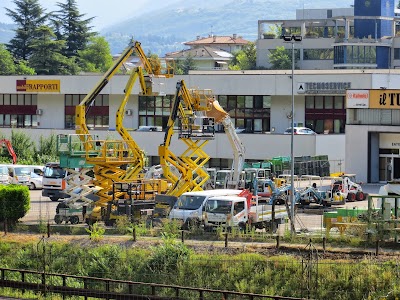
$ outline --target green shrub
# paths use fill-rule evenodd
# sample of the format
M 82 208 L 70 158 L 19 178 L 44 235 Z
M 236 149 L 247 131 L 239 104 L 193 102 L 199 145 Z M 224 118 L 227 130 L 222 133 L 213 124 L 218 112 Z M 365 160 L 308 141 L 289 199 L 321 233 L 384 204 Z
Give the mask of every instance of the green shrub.
M 15 185 L 10 185 L 6 186 L 0 186 L 0 221 L 3 222 L 7 220 L 8 225 L 15 225 L 19 219 L 26 215 L 30 208 L 30 199 L 29 190 L 27 186 Z

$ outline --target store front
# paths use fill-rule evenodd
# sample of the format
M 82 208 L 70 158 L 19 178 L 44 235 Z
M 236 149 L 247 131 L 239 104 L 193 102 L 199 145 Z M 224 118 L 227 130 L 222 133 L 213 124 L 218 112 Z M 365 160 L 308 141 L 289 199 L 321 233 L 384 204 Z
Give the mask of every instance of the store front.
M 386 182 L 394 180 L 400 180 L 400 134 L 386 133 L 381 133 L 379 140 L 379 182 Z

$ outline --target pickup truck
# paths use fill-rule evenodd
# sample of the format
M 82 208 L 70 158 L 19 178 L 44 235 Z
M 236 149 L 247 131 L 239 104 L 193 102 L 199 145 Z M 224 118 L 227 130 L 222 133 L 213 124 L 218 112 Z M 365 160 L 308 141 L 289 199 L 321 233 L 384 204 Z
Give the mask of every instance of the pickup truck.
M 266 229 L 275 232 L 280 224 L 284 223 L 287 218 L 287 212 L 285 207 L 274 208 L 275 206 L 264 204 L 258 204 L 257 198 L 254 200 L 251 194 L 249 195 L 217 196 L 211 197 L 206 201 L 203 212 L 203 222 L 205 231 L 209 231 L 218 227 L 224 227 L 229 230 L 235 227 L 245 230 L 253 228 L 258 229 Z

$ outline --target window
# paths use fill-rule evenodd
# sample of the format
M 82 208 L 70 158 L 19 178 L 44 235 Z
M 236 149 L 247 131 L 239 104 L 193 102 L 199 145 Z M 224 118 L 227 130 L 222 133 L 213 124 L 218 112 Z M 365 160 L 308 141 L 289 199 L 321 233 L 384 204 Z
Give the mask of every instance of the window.
M 168 121 L 174 100 L 174 95 L 167 95 L 165 96 L 139 96 L 139 126 L 160 126 L 164 129 L 167 125 Z M 227 104 L 227 97 L 225 101 Z
M 218 100 L 220 104 L 229 114 L 236 128 L 245 130 L 243 131 L 247 133 L 260 132 L 266 132 L 270 131 L 270 118 L 271 96 L 267 95 L 243 96 L 238 96 L 232 95 L 228 96 L 224 95 L 219 95 Z M 219 125 L 218 131 L 223 131 L 223 127 Z
M 334 56 L 334 54 L 333 49 L 304 49 L 303 54 L 303 59 L 306 60 L 333 60 Z
M 394 59 L 400 59 L 400 48 L 394 48 Z
M 318 133 L 344 133 L 345 129 L 346 114 L 346 110 L 344 108 L 344 96 L 306 96 L 305 112 L 306 122 L 306 127 L 311 129 Z
M 109 95 L 103 95 L 101 94 L 96 96 L 92 106 L 90 108 L 86 117 L 86 124 L 93 129 L 107 129 L 109 126 Z M 75 129 L 75 116 L 76 106 L 88 95 L 82 94 L 66 94 L 64 99 L 65 103 L 65 123 L 64 125 L 65 129 Z
M 37 94 L 0 94 L 0 127 L 9 127 L 28 128 L 37 127 L 36 115 L 37 105 Z

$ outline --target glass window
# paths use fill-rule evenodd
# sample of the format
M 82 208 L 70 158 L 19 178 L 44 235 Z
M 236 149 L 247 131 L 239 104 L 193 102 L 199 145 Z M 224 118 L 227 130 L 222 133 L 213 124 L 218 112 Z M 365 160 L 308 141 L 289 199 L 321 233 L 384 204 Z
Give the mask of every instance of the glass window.
M 72 95 L 73 98 L 71 99 L 73 99 L 72 106 L 76 106 L 79 105 L 80 101 L 80 99 L 79 95 Z
M 27 127 L 31 127 L 32 125 L 31 115 L 25 115 L 24 126 Z
M 13 114 L 12 116 L 11 114 L 11 127 L 17 127 L 17 123 L 18 119 L 17 120 L 17 115 Z
M 72 99 L 72 95 L 65 95 L 65 105 L 68 106 L 73 106 Z
M 17 97 L 17 105 L 23 106 L 24 104 L 24 94 L 18 94 Z
M 9 94 L 5 94 L 4 97 L 4 105 L 11 105 L 11 98 Z
M 31 97 L 31 102 L 32 100 L 31 105 L 37 105 L 37 94 L 32 94 Z
M 253 96 L 245 96 L 245 107 L 248 108 L 253 108 Z
M 228 96 L 227 111 L 230 112 L 230 111 L 235 109 L 236 107 L 237 100 L 236 102 L 236 96 Z
M 17 99 L 17 95 L 15 94 L 10 95 L 11 97 L 11 105 L 17 105 L 18 104 Z
M 335 101 L 334 99 L 335 105 L 335 109 L 343 109 L 344 97 L 342 96 L 335 96 Z
M 305 102 L 306 104 L 306 108 L 313 109 L 314 107 L 314 97 L 312 96 L 306 96 Z
M 37 127 L 38 126 L 37 119 L 37 115 L 32 115 L 32 127 Z
M 109 96 L 107 93 L 106 95 L 102 95 L 102 100 L 103 106 L 109 106 Z
M 25 94 L 25 105 L 32 105 L 32 98 L 31 96 L 33 95 L 29 94 Z
M 4 116 L 4 125 L 6 126 L 10 126 L 11 124 L 11 115 L 7 115 L 9 114 L 5 115 Z
M 271 96 L 263 96 L 263 108 L 271 108 Z
M 3 126 L 4 124 L 4 115 L 2 114 L 0 114 L 0 126 Z
M 323 109 L 324 101 L 324 100 L 323 96 L 315 96 L 315 109 Z
M 325 96 L 325 109 L 333 109 L 333 97 L 331 96 Z
M 227 96 L 223 95 L 221 95 L 219 96 L 218 97 L 219 104 L 222 105 L 220 106 L 226 109 L 227 107 Z
M 237 96 L 237 108 L 244 108 L 245 106 L 245 97 L 243 96 Z
M 258 95 L 254 96 L 254 108 L 263 108 L 263 96 L 259 96 Z

